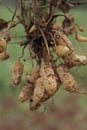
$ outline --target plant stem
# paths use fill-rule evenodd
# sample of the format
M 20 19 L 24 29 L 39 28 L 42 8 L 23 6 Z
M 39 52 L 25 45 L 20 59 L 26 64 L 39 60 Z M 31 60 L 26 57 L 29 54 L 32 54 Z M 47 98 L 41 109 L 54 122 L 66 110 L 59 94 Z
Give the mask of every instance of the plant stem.
M 37 27 L 38 27 L 40 23 L 39 14 L 39 9 L 37 4 L 37 0 L 32 0 L 32 6 L 34 17 L 34 23 L 36 26 Z

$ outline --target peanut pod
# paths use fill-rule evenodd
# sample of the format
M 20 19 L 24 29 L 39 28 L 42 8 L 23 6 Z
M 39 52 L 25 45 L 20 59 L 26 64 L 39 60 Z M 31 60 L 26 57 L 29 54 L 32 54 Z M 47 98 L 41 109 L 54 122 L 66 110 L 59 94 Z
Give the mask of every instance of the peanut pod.
M 18 98 L 20 102 L 23 102 L 31 98 L 32 95 L 34 90 L 34 85 L 33 85 L 29 83 L 25 83 L 20 93 Z
M 68 47 L 63 45 L 59 45 L 55 47 L 55 51 L 57 55 L 62 56 L 64 56 L 70 53 L 70 51 Z
M 22 63 L 19 61 L 15 62 L 15 64 L 13 65 L 12 72 L 12 83 L 14 86 L 18 86 L 16 85 L 20 84 L 23 72 L 24 67 Z
M 76 34 L 76 40 L 80 42 L 87 42 L 87 37 L 86 36 L 82 36 L 77 33 Z
M 26 81 L 32 83 L 34 83 L 39 76 L 39 69 L 34 70 L 36 69 L 32 69 L 31 71 L 27 73 L 26 77 Z
M 57 67 L 57 72 L 60 79 L 64 88 L 68 91 L 71 92 L 76 92 L 77 90 L 77 84 L 74 78 L 70 72 L 67 66 L 63 65 L 59 65 L 61 66 Z

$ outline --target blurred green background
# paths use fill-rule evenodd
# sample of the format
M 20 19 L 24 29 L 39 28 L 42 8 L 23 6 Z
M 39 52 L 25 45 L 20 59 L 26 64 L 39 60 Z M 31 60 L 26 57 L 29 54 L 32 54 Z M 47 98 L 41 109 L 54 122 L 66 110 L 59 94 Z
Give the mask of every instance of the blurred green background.
M 0 130 L 87 130 L 87 96 L 83 95 L 73 94 L 67 92 L 61 87 L 57 93 L 49 100 L 36 111 L 30 111 L 29 109 L 29 105 L 28 101 L 22 104 L 18 101 L 18 96 L 21 89 L 23 85 L 24 79 L 26 72 L 30 70 L 31 66 L 27 49 L 25 50 L 26 52 L 25 57 L 27 57 L 27 62 L 25 62 L 25 72 L 23 76 L 23 81 L 19 87 L 15 88 L 11 85 L 11 76 L 12 66 L 13 64 L 21 53 L 21 48 L 18 44 L 18 47 L 16 43 L 23 40 L 24 39 L 13 39 L 13 40 L 8 46 L 8 51 L 10 55 L 9 59 L 5 61 L 0 61 Z M 78 84 L 79 89 L 82 89 L 87 90 L 87 66 L 83 66 L 79 67 L 74 67 L 71 71 L 76 80 Z M 69 12 L 74 15 L 76 20 L 77 24 L 82 25 L 85 30 L 84 34 L 80 32 L 78 33 L 87 36 L 87 8 L 83 6 L 81 6 L 73 9 Z M 69 37 L 72 41 L 75 48 L 75 50 L 77 54 L 81 54 L 87 56 L 87 43 L 80 43 L 75 40 L 75 35 L 73 35 Z M 12 15 L 5 7 L 1 6 L 0 9 L 0 18 L 5 18 L 3 19 L 10 20 L 12 16 Z M 24 30 L 22 26 L 18 26 L 15 30 L 11 32 L 14 36 L 15 31 L 19 36 L 24 35 Z M 9 8 L 14 9 L 14 5 Z M 7 3 L 11 2 L 12 1 L 8 0 Z M 62 18 L 60 18 L 61 22 Z

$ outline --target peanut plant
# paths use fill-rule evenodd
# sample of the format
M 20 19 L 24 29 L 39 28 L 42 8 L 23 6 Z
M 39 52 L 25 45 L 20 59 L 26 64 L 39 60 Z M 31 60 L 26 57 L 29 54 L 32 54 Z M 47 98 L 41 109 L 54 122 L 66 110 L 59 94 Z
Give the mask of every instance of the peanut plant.
M 42 103 L 46 101 L 50 98 L 58 91 L 62 84 L 64 88 L 64 89 L 72 93 L 76 93 L 85 94 L 87 95 L 87 92 L 84 90 L 79 90 L 77 83 L 70 71 L 71 68 L 77 66 L 87 65 L 87 57 L 83 55 L 78 55 L 75 51 L 74 47 L 71 40 L 69 39 L 69 35 L 75 34 L 75 39 L 80 42 L 87 42 L 87 37 L 79 35 L 78 33 L 78 29 L 80 32 L 84 32 L 84 29 L 76 23 L 74 16 L 68 12 L 76 5 L 78 5 L 87 4 L 87 2 L 83 2 L 66 0 L 48 0 L 41 2 L 38 0 L 18 0 L 15 9 L 15 11 L 11 11 L 13 15 L 12 16 L 11 20 L 7 22 L 3 19 L 0 19 L 0 60 L 7 60 L 9 57 L 10 59 L 7 47 L 9 43 L 12 39 L 11 35 L 10 30 L 13 30 L 19 24 L 21 24 L 24 28 L 25 34 L 25 40 L 20 43 L 20 45 L 22 49 L 21 56 L 18 56 L 17 59 L 14 64 L 12 70 L 12 82 L 13 86 L 17 86 L 21 83 L 22 77 L 24 70 L 25 65 L 23 61 L 22 61 L 24 54 L 25 47 L 26 48 L 28 48 L 30 56 L 32 67 L 32 69 L 28 72 L 27 73 L 25 78 L 25 82 L 21 91 L 18 98 L 20 102 L 24 102 L 28 100 L 29 100 L 30 104 L 30 110 L 36 110 Z M 60 22 L 57 20 L 61 17 L 64 19 Z M 37 64 L 37 66 L 35 69 L 34 66 L 34 60 Z M 19 10 L 20 14 L 17 14 L 17 10 Z M 55 58 L 55 54 L 56 56 L 58 58 Z

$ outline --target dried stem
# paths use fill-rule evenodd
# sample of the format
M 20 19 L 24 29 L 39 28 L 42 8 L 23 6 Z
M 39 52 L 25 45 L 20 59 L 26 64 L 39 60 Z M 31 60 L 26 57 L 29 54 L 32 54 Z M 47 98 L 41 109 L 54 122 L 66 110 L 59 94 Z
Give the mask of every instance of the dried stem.
M 23 24 L 26 31 L 27 32 L 26 24 L 24 16 L 24 10 L 23 12 L 24 8 L 23 10 L 23 4 L 22 0 L 20 0 L 21 11 L 22 23 Z
M 13 21 L 15 16 L 16 16 L 16 13 L 20 3 L 20 0 L 18 0 L 14 11 L 13 16 L 11 21 Z
M 34 17 L 34 23 L 36 26 L 37 27 L 38 27 L 40 23 L 39 19 L 40 21 L 39 14 L 39 9 L 37 4 L 37 0 L 32 0 L 32 6 Z
M 18 59 L 19 61 L 22 57 L 23 59 L 24 53 L 24 51 L 26 47 L 26 46 L 27 45 L 23 46 L 22 50 L 22 54 L 21 55 Z
M 48 58 L 50 61 L 50 53 L 47 40 L 43 31 L 40 27 L 39 29 L 40 31 L 44 41 L 44 43 L 46 47 L 48 54 Z

